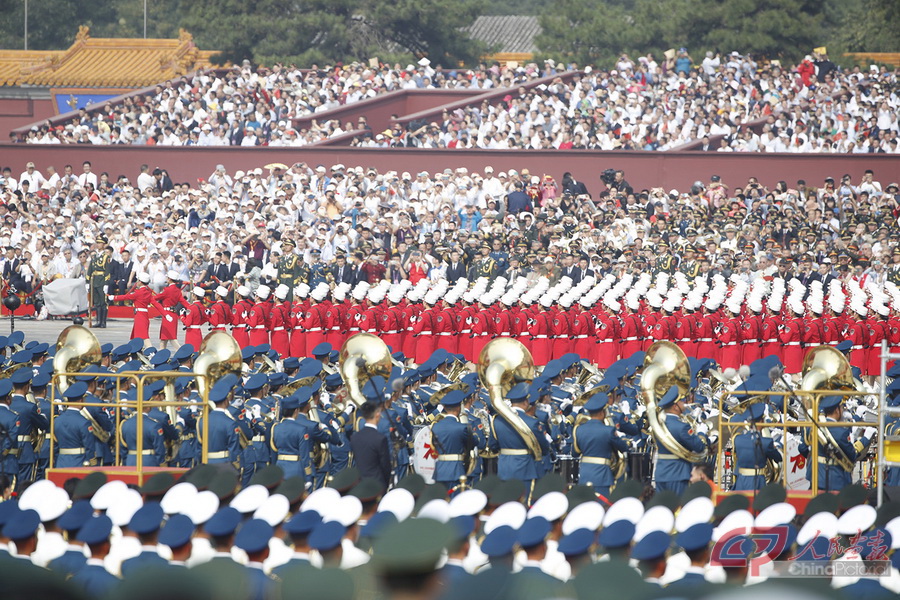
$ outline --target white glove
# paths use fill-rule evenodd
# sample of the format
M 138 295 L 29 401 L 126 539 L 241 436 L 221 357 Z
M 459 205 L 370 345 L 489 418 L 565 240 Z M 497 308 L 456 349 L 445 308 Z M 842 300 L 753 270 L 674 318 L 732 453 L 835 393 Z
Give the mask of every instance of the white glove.
M 349 402 L 347 406 L 345 408 L 342 414 L 346 416 L 348 416 L 352 414 L 356 407 L 356 406 L 353 402 Z
M 260 419 L 262 415 L 261 410 L 261 405 L 256 405 L 252 406 L 251 411 L 252 413 L 256 419 Z
M 331 405 L 330 394 L 326 391 L 322 390 L 320 393 L 319 400 L 322 406 L 327 407 Z
M 646 407 L 642 404 L 639 404 L 637 408 L 635 410 L 636 416 L 640 417 L 644 415 L 646 411 Z
M 571 406 L 572 402 L 571 398 L 567 398 L 563 400 L 562 400 L 560 404 L 561 409 L 566 409 L 570 404 Z
M 631 414 L 632 410 L 630 405 L 627 400 L 622 400 L 619 404 L 619 408 L 623 414 L 627 415 Z
M 872 427 L 866 427 L 863 431 L 862 436 L 866 438 L 871 441 L 876 433 L 877 432 L 876 428 Z
M 544 435 L 546 440 L 549 444 L 551 444 L 553 443 L 553 439 L 549 434 L 545 433 Z
M 176 425 L 180 425 L 184 426 L 185 422 L 184 422 L 183 418 L 179 417 L 176 420 Z
M 111 302 L 114 301 L 114 296 L 112 295 L 107 295 L 107 300 Z
M 709 430 L 709 427 L 704 423 L 700 423 L 697 427 L 697 433 L 700 434 L 707 434 Z
M 108 285 L 104 285 L 103 288 L 103 290 L 104 294 L 108 293 Z
M 857 408 L 855 412 L 856 416 L 862 419 L 864 419 L 868 412 L 868 407 L 862 405 L 858 407 Z

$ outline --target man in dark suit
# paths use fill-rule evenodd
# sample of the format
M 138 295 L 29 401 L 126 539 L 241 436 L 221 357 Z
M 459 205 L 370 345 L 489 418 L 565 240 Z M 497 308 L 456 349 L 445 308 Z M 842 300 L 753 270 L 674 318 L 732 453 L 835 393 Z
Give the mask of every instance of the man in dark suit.
M 571 254 L 567 253 L 563 255 L 562 262 L 561 276 L 566 276 L 572 279 L 573 285 L 578 284 L 583 277 L 581 269 L 573 264 L 573 258 Z
M 514 185 L 514 190 L 507 195 L 507 212 L 511 214 L 518 214 L 522 212 L 531 212 L 533 209 L 531 199 L 523 189 L 523 184 L 517 181 Z
M 364 423 L 359 431 L 355 432 L 350 439 L 354 462 L 362 477 L 370 477 L 379 481 L 386 490 L 390 482 L 391 468 L 390 451 L 387 437 L 378 431 L 377 427 L 383 410 L 380 405 L 371 402 L 367 402 L 359 408 L 359 416 L 363 419 Z
M 130 282 L 134 266 L 134 263 L 128 250 L 123 250 L 121 254 L 121 261 L 114 261 L 112 268 L 112 289 L 109 293 L 120 295 L 126 293 Z
M 333 279 L 334 283 L 338 284 L 343 283 L 354 284 L 354 269 L 347 264 L 346 257 L 344 254 L 337 254 L 335 258 L 335 264 L 329 269 Z
M 225 278 L 221 278 L 223 282 L 231 282 L 240 270 L 240 266 L 232 260 L 232 256 L 230 251 L 226 250 L 222 252 L 222 261 L 225 267 Z
M 368 275 L 365 268 L 366 263 L 364 254 L 358 251 L 354 253 L 351 268 L 351 276 L 349 283 L 354 286 L 363 281 L 368 281 Z
M 223 282 L 227 281 L 228 273 L 228 267 L 222 260 L 224 255 L 220 252 L 216 252 L 212 260 L 207 267 L 203 282 L 216 286 Z
M 454 283 L 458 280 L 466 275 L 467 269 L 461 258 L 459 249 L 455 248 L 450 253 L 449 260 L 447 261 L 446 278 L 449 283 Z
M 28 285 L 23 275 L 23 269 L 24 261 L 16 255 L 16 250 L 13 246 L 6 247 L 6 256 L 2 262 L 2 274 L 3 280 L 16 289 L 17 292 L 25 293 L 29 292 Z

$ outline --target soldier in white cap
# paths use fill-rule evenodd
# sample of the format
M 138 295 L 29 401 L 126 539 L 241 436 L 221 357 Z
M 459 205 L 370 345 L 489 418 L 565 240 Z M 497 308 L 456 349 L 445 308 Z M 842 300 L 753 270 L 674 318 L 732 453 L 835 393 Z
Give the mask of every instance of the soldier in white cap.
M 168 342 L 177 339 L 177 315 L 175 311 L 187 304 L 180 287 L 181 278 L 177 271 L 169 270 L 167 274 L 168 284 L 160 293 L 155 295 L 153 301 L 161 305 L 162 323 L 160 329 L 160 343 L 161 349 L 167 348 Z
M 186 331 L 185 336 L 185 344 L 191 344 L 196 350 L 200 347 L 203 337 L 201 330 L 202 325 L 207 322 L 206 313 L 206 308 L 202 301 L 205 294 L 205 290 L 199 286 L 195 286 L 192 291 L 194 302 L 188 304 L 181 310 L 181 319 Z
M 247 319 L 247 323 L 249 330 L 249 343 L 253 346 L 259 346 L 263 344 L 269 344 L 269 329 L 271 306 L 267 300 L 270 294 L 270 287 L 261 284 L 256 291 L 257 302 L 250 308 Z

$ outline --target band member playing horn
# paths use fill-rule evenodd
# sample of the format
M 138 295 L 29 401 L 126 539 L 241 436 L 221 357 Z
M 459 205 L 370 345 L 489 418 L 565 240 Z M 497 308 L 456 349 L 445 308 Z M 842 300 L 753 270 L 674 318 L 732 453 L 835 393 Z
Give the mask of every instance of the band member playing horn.
M 665 424 L 672 437 L 682 446 L 692 452 L 703 452 L 710 444 L 704 432 L 695 431 L 681 418 L 686 410 L 686 406 L 677 386 L 672 386 L 660 399 L 658 404 L 665 412 Z M 658 490 L 670 490 L 679 495 L 686 489 L 690 479 L 691 463 L 677 456 L 662 444 L 659 444 L 656 472 L 656 484 Z
M 610 467 L 612 454 L 617 451 L 626 452 L 629 448 L 624 439 L 618 437 L 615 427 L 605 424 L 608 395 L 600 391 L 585 403 L 584 408 L 590 415 L 590 420 L 575 426 L 573 434 L 575 455 L 581 455 L 579 471 L 579 483 L 593 486 L 597 493 L 607 497 L 614 482 L 614 476 Z
M 524 481 L 526 490 L 530 490 L 534 482 L 538 477 L 538 464 L 521 434 L 505 419 L 498 419 L 495 415 L 492 419 L 492 428 L 495 437 L 491 441 L 492 451 L 499 450 L 498 475 L 502 480 L 519 479 Z M 543 454 L 551 451 L 546 436 L 539 426 L 538 420 L 526 414 L 525 408 L 529 394 L 529 384 L 519 383 L 511 388 L 506 397 L 521 420 L 533 433 Z
M 781 461 L 782 457 L 772 438 L 764 436 L 754 425 L 763 418 L 765 411 L 765 403 L 751 404 L 746 412 L 747 420 L 751 425 L 748 431 L 735 436 L 733 443 L 736 467 L 736 474 L 734 490 L 739 491 L 758 491 L 766 485 L 765 470 L 767 460 Z
M 852 483 L 851 476 L 853 465 L 866 451 L 876 432 L 875 427 L 830 427 L 826 429 L 836 443 L 837 448 L 828 443 L 819 442 L 818 453 L 818 490 L 823 491 L 838 491 Z M 842 396 L 835 395 L 822 397 L 819 403 L 819 410 L 825 417 L 824 422 L 836 422 L 842 420 Z M 799 446 L 799 453 L 808 457 L 810 453 L 809 438 Z M 812 482 L 812 464 L 807 460 L 807 476 Z M 852 442 L 851 434 L 858 434 L 857 440 Z
M 461 479 L 467 475 L 467 464 L 470 459 L 469 453 L 476 445 L 476 440 L 470 427 L 460 421 L 461 405 L 467 394 L 461 390 L 456 390 L 448 393 L 441 399 L 440 403 L 444 408 L 443 417 L 432 426 L 432 444 L 438 454 L 434 474 L 434 480 L 450 488 L 459 483 Z

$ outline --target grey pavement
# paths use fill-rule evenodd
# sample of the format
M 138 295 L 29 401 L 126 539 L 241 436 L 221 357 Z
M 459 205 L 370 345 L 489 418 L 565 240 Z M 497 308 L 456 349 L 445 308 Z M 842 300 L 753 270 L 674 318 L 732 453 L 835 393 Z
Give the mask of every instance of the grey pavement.
M 55 343 L 60 332 L 66 327 L 73 324 L 72 319 L 42 320 L 26 319 L 16 317 L 14 324 L 15 330 L 24 332 L 26 341 L 36 340 L 40 342 Z M 132 326 L 132 319 L 108 319 L 108 328 L 95 328 L 91 330 L 102 344 L 111 343 L 117 346 L 129 342 Z M 151 344 L 159 348 L 159 326 L 162 319 L 151 319 L 150 328 Z M 8 335 L 11 330 L 11 319 L 5 316 L 0 319 L 0 335 Z M 173 349 L 183 342 L 184 331 L 179 331 L 179 340 L 177 344 L 170 344 L 168 348 Z

